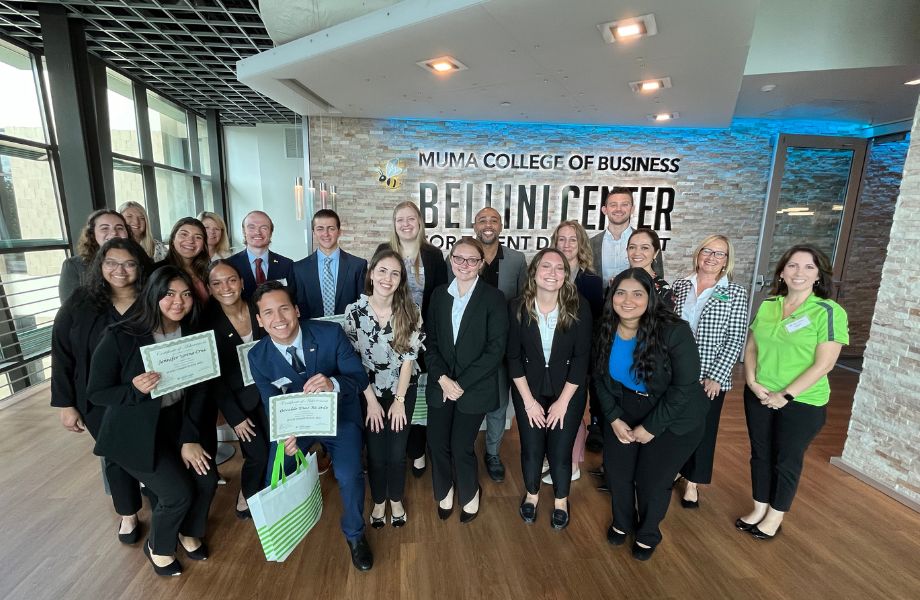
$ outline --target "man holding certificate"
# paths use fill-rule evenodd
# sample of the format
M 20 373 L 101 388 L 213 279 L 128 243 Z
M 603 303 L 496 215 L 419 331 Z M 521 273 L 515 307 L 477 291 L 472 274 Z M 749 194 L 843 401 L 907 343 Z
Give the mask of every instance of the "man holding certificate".
M 372 568 L 373 556 L 364 534 L 364 478 L 361 460 L 362 438 L 359 395 L 368 385 L 368 379 L 360 360 L 339 324 L 300 319 L 300 313 L 288 288 L 276 280 L 258 286 L 252 298 L 258 312 L 257 320 L 269 335 L 251 348 L 248 355 L 251 373 L 266 409 L 270 411 L 275 439 L 284 439 L 285 454 L 292 456 L 298 448 L 306 449 L 318 441 L 324 444 L 332 456 L 343 505 L 341 526 L 347 540 L 354 566 L 363 572 Z M 285 432 L 298 434 L 283 437 Z M 269 455 L 274 454 L 274 444 Z

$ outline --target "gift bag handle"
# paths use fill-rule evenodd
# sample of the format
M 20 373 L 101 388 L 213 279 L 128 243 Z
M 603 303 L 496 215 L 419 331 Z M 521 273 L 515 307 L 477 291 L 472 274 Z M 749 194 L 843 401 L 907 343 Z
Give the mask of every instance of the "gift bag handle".
M 280 479 L 283 485 L 286 481 L 286 475 L 283 466 L 285 456 L 283 444 L 278 442 L 275 457 L 272 469 L 271 488 L 275 490 Z M 295 472 L 299 472 L 306 469 L 308 465 L 308 461 L 302 451 L 298 448 L 294 456 L 296 464 L 296 468 Z

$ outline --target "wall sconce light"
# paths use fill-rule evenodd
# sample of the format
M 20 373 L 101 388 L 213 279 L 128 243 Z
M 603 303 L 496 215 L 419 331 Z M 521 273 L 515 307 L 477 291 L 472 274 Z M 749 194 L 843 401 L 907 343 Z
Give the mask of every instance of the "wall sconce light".
M 295 216 L 297 221 L 302 221 L 304 218 L 304 183 L 302 177 L 296 177 L 294 183 Z

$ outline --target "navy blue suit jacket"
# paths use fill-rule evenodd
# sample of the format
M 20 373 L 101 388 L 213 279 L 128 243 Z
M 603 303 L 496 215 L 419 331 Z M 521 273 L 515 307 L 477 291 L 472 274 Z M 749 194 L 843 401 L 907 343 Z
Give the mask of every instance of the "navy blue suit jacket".
M 246 249 L 225 259 L 240 272 L 244 284 L 242 296 L 246 301 L 250 299 L 256 287 L 256 283 L 252 268 L 250 265 Z M 289 287 L 291 283 L 293 261 L 287 257 L 268 251 L 268 273 L 267 280 L 276 280 L 285 279 Z
M 292 272 L 293 281 L 288 282 L 294 292 L 301 318 L 315 318 L 324 316 L 322 290 L 318 272 L 318 251 L 305 258 L 293 263 Z M 366 260 L 340 250 L 335 296 L 335 314 L 342 314 L 347 306 L 356 301 L 364 290 L 365 280 L 368 265 Z
M 269 336 L 265 336 L 250 350 L 248 357 L 252 376 L 267 410 L 269 398 L 286 392 L 272 383 L 284 378 L 291 381 L 287 386 L 287 393 L 299 393 L 308 379 L 318 373 L 337 380 L 340 388 L 338 399 L 338 422 L 351 421 L 361 427 L 363 422 L 359 400 L 360 395 L 370 382 L 360 360 L 340 325 L 334 323 L 301 319 L 300 325 L 302 336 L 305 373 L 299 375 L 292 367 L 285 356 L 280 353 Z

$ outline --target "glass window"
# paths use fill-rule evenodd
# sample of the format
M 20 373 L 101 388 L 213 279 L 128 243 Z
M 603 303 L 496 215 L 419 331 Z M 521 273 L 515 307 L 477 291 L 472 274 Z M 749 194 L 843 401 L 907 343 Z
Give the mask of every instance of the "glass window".
M 0 246 L 13 247 L 20 240 L 43 240 L 64 241 L 64 232 L 48 152 L 42 149 L 5 142 L 0 144 Z
M 210 180 L 202 179 L 201 182 L 203 198 L 203 210 L 210 212 L 215 212 L 213 193 L 212 184 Z
M 207 124 L 206 120 L 196 116 L 197 126 L 199 153 L 201 168 L 200 172 L 206 175 L 211 175 L 210 164 L 209 141 L 207 130 Z
M 10 136 L 45 143 L 46 139 L 38 94 L 36 88 L 30 55 L 24 51 L 0 41 L 0 105 L 0 132 Z
M 148 91 L 147 96 L 153 154 L 155 162 L 183 169 L 190 170 L 189 145 L 187 118 L 184 110 L 153 92 Z
M 183 217 L 196 216 L 193 180 L 191 176 L 183 173 L 157 168 L 156 174 L 157 203 L 161 230 L 159 239 L 167 239 L 172 228 L 176 221 Z
M 142 171 L 140 165 L 119 159 L 114 159 L 113 163 L 116 204 L 120 206 L 123 203 L 129 201 L 135 201 L 146 207 L 145 192 Z
M 112 151 L 115 153 L 140 158 L 135 105 L 131 81 L 108 68 L 107 75 L 109 122 Z

